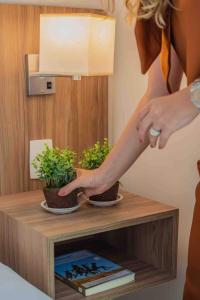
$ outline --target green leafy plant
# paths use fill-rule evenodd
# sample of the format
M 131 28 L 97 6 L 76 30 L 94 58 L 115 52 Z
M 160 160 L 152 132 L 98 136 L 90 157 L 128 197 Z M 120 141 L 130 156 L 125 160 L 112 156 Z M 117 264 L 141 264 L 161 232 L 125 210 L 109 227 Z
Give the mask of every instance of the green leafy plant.
M 72 151 L 68 149 L 51 148 L 47 145 L 45 145 L 45 150 L 40 154 L 38 154 L 32 162 L 34 168 L 39 179 L 46 181 L 46 187 L 51 188 L 59 188 L 69 183 L 76 178 L 76 172 L 74 166 L 74 162 L 76 154 Z
M 80 161 L 79 164 L 80 164 L 82 168 L 87 169 L 89 170 L 98 168 L 104 161 L 111 149 L 111 147 L 108 142 L 108 140 L 106 137 L 103 142 L 104 143 L 100 143 L 98 140 L 93 146 L 88 148 L 84 150 Z

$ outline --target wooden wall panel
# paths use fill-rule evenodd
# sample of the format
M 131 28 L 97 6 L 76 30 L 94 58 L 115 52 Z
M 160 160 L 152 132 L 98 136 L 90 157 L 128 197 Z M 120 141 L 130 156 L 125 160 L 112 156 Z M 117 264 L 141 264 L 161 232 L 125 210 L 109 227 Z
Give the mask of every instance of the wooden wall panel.
M 26 84 L 25 79 L 25 60 L 24 58 L 26 53 L 39 53 L 39 19 L 40 13 L 59 13 L 83 11 L 92 11 L 81 9 L 14 5 L 0 4 L 0 114 L 0 194 L 6 194 L 35 189 L 41 186 L 38 181 L 29 180 L 29 141 L 32 139 L 52 138 L 55 146 L 64 147 L 70 147 L 79 153 L 85 147 L 94 143 L 97 139 L 102 140 L 107 134 L 107 112 L 108 82 L 107 77 L 92 77 L 84 78 L 80 81 L 73 81 L 70 77 L 56 78 L 56 95 L 31 97 L 27 97 L 25 88 Z

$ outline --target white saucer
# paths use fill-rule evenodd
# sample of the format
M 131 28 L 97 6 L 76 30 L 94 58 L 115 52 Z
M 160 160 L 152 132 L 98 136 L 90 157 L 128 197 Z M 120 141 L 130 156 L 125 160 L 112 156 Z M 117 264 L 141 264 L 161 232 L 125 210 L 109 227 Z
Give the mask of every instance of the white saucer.
M 102 207 L 109 207 L 117 204 L 123 199 L 123 195 L 119 194 L 118 193 L 117 199 L 112 201 L 95 201 L 88 199 L 87 201 L 91 204 L 95 206 Z
M 77 206 L 69 208 L 52 208 L 48 207 L 48 206 L 45 200 L 40 203 L 42 204 L 40 204 L 43 209 L 51 213 L 63 215 L 61 214 L 68 214 L 73 212 L 77 210 L 78 208 L 79 210 L 80 204 L 77 205 Z

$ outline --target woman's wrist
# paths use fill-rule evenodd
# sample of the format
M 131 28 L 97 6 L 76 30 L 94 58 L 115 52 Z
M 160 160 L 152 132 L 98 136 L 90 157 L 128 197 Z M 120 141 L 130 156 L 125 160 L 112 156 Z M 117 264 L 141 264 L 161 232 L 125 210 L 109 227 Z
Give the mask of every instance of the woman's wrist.
M 118 180 L 116 177 L 116 175 L 113 169 L 109 168 L 104 164 L 103 164 L 97 169 L 97 173 L 101 181 L 101 182 L 105 184 L 105 183 L 110 184 Z
M 191 88 L 191 86 L 189 86 L 187 87 L 181 91 L 179 92 L 180 96 L 180 98 L 179 98 L 181 102 L 185 103 L 188 108 L 189 113 L 191 113 L 195 115 L 198 115 L 200 113 L 200 109 L 195 105 L 192 99 Z M 189 107 L 188 105 L 189 103 Z

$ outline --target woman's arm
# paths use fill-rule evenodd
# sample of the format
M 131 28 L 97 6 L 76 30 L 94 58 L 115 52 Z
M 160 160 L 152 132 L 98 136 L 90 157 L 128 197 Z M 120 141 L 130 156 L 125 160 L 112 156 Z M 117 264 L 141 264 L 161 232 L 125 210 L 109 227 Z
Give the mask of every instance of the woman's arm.
M 158 142 L 160 149 L 164 148 L 170 136 L 176 131 L 184 127 L 192 122 L 198 115 L 200 111 L 196 106 L 192 103 L 191 98 L 190 86 L 187 87 L 181 90 L 176 89 L 176 83 L 178 84 L 177 79 L 181 73 L 179 71 L 177 72 L 176 67 L 180 68 L 177 57 L 173 50 L 173 62 L 176 62 L 171 71 L 171 83 L 176 82 L 172 94 L 156 97 L 144 105 L 140 111 L 139 116 L 137 122 L 138 138 L 140 139 L 141 143 L 145 145 L 147 137 L 151 147 L 156 147 Z M 150 127 L 161 132 L 160 136 L 156 137 L 149 134 Z
M 146 148 L 149 144 L 149 137 L 148 133 L 142 136 L 143 139 L 141 143 L 141 138 L 138 134 L 137 128 L 139 115 L 141 111 L 145 109 L 145 107 L 151 103 L 151 101 L 157 97 L 168 95 L 166 84 L 162 76 L 159 57 L 153 64 L 148 75 L 148 87 L 146 92 L 133 115 L 131 117 L 126 127 L 118 141 L 105 161 L 100 168 L 92 171 L 80 170 L 80 173 L 77 179 L 60 190 L 59 195 L 63 196 L 69 193 L 73 190 L 80 187 L 84 188 L 86 196 L 89 196 L 101 193 L 106 190 L 125 173 L 132 164 L 136 161 L 139 156 Z M 171 85 L 174 92 L 179 89 L 182 76 L 182 71 L 177 58 L 174 52 L 172 52 L 173 67 L 171 79 Z

